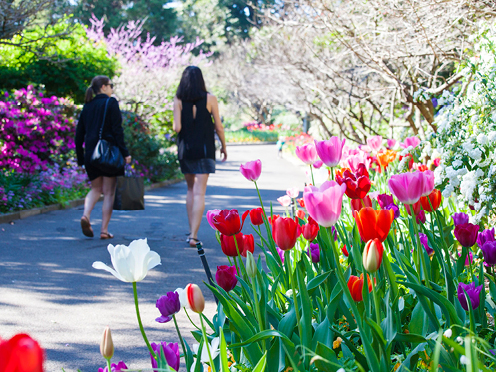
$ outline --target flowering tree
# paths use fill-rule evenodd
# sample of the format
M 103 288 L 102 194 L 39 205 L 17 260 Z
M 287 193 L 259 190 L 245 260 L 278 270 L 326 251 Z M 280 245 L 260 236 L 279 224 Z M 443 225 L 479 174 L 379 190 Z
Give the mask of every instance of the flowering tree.
M 201 49 L 197 57 L 191 52 L 203 43 L 199 38 L 194 43 L 180 44 L 182 38 L 175 36 L 168 41 L 164 41 L 159 45 L 154 45 L 155 38 L 147 34 L 146 39 L 142 39 L 143 27 L 145 20 L 139 21 L 130 21 L 125 25 L 116 29 L 112 29 L 107 36 L 103 32 L 104 20 L 94 17 L 90 20 L 92 25 L 87 31 L 89 37 L 98 42 L 102 42 L 106 44 L 109 55 L 117 57 L 121 67 L 120 75 L 113 79 L 116 86 L 116 95 L 128 110 L 132 111 L 143 117 L 145 120 L 157 115 L 163 114 L 171 109 L 170 104 L 179 78 L 183 68 L 189 65 L 199 65 L 207 63 L 208 54 L 203 53 Z

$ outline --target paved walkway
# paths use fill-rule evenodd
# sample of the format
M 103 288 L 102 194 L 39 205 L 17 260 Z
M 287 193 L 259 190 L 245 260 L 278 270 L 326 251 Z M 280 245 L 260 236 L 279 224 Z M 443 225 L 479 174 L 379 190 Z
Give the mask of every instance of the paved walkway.
M 0 226 L 0 337 L 9 338 L 17 332 L 27 332 L 39 341 L 46 352 L 46 372 L 74 371 L 93 372 L 106 364 L 99 353 L 99 344 L 104 326 L 110 325 L 116 350 L 113 362 L 124 360 L 130 368 L 150 368 L 149 355 L 140 334 L 136 318 L 131 284 L 118 281 L 110 274 L 90 267 L 95 260 L 110 264 L 110 258 L 104 241 L 83 237 L 78 224 L 83 211 L 81 207 L 69 210 L 55 211 Z M 159 314 L 154 303 L 161 295 L 191 282 L 200 284 L 206 279 L 196 249 L 187 248 L 185 240 L 188 229 L 185 207 L 186 184 L 182 183 L 151 191 L 146 196 L 146 211 L 115 211 L 110 226 L 110 231 L 116 235 L 111 244 L 129 244 L 132 240 L 146 237 L 151 248 L 160 254 L 163 264 L 150 271 L 148 275 L 138 286 L 142 319 L 150 341 L 178 342 L 172 321 L 162 325 L 153 321 Z M 297 186 L 302 191 L 305 182 L 304 167 L 295 165 L 283 159 L 278 159 L 275 145 L 229 146 L 229 160 L 225 163 L 218 163 L 218 172 L 210 178 L 207 190 L 206 209 L 237 209 L 241 211 L 258 206 L 258 198 L 254 186 L 239 173 L 239 165 L 249 160 L 262 159 L 263 171 L 258 183 L 265 203 L 274 203 L 274 213 L 283 212 L 276 199 L 284 194 L 287 188 Z M 228 263 L 215 239 L 215 235 L 204 217 L 199 235 L 204 243 L 209 264 L 214 274 L 217 265 Z M 185 336 L 191 346 L 194 340 L 188 331 L 193 329 L 182 311 L 177 318 Z M 207 288 L 201 285 L 207 301 L 207 314 L 211 317 L 215 311 L 215 303 Z M 97 233 L 101 219 L 101 202 L 92 215 L 92 223 Z M 249 223 L 243 231 L 249 234 L 252 230 Z M 195 313 L 192 319 L 199 321 Z

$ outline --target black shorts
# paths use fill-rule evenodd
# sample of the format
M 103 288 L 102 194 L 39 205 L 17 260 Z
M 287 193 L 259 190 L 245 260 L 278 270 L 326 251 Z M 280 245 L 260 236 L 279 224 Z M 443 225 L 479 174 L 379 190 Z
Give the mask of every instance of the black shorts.
M 181 171 L 184 174 L 200 174 L 215 173 L 215 169 L 216 167 L 214 159 L 208 158 L 201 158 L 203 159 L 191 160 L 187 160 L 185 159 L 179 160 Z

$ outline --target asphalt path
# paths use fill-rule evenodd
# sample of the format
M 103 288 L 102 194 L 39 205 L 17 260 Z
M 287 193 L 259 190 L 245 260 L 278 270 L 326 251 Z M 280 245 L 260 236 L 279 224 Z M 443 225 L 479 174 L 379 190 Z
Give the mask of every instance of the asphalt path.
M 0 337 L 6 339 L 21 331 L 27 333 L 39 341 L 46 354 L 45 368 L 47 372 L 73 371 L 92 372 L 106 365 L 98 350 L 104 326 L 110 326 L 115 347 L 113 362 L 123 360 L 131 369 L 150 368 L 150 357 L 138 327 L 133 299 L 132 284 L 119 281 L 107 272 L 93 269 L 92 263 L 99 260 L 111 266 L 107 247 L 108 241 L 82 236 L 79 224 L 83 207 L 56 211 L 16 221 L 12 224 L 0 224 Z M 160 314 L 155 307 L 156 300 L 162 295 L 191 283 L 199 283 L 207 300 L 206 314 L 211 319 L 215 312 L 214 297 L 203 284 L 206 277 L 196 250 L 188 247 L 185 242 L 188 226 L 185 205 L 186 183 L 181 183 L 150 191 L 145 196 L 146 209 L 142 211 L 114 211 L 109 230 L 116 236 L 110 243 L 127 245 L 134 239 L 147 238 L 151 249 L 161 256 L 162 264 L 151 270 L 145 279 L 137 284 L 143 324 L 150 342 L 179 342 L 172 322 L 161 324 L 154 321 Z M 258 182 L 265 206 L 273 203 L 275 213 L 284 211 L 277 201 L 289 187 L 299 187 L 301 195 L 306 178 L 304 166 L 278 157 L 275 145 L 228 146 L 228 162 L 217 162 L 217 172 L 209 177 L 206 199 L 206 209 L 237 209 L 241 212 L 259 206 L 258 197 L 253 183 L 246 180 L 239 172 L 239 165 L 247 161 L 262 159 L 262 174 Z M 213 231 L 204 217 L 198 236 L 203 241 L 208 261 L 215 276 L 216 265 L 229 264 L 217 242 Z M 177 317 L 182 334 L 191 346 L 195 341 L 190 332 L 194 329 L 182 310 Z M 92 214 L 93 229 L 98 233 L 101 220 L 101 201 Z M 243 233 L 253 233 L 250 223 L 243 228 Z M 199 317 L 192 312 L 192 319 L 199 325 Z M 186 371 L 183 363 L 179 371 Z M 261 252 L 257 247 L 254 255 Z

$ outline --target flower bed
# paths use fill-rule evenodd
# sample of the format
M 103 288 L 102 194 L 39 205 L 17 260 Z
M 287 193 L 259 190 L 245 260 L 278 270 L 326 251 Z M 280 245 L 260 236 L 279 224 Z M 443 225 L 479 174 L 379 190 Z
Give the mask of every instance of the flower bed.
M 194 284 L 171 291 L 157 299 L 157 323 L 173 322 L 181 343 L 149 343 L 139 314 L 137 285 L 152 268 L 160 264 L 160 256 L 149 249 L 146 240 L 133 241 L 129 247 L 121 245 L 108 247 L 113 267 L 95 261 L 93 268 L 108 271 L 122 281 L 132 284 L 139 326 L 150 355 L 152 369 L 177 372 L 184 364 L 187 371 L 233 372 L 296 371 L 304 372 L 325 371 L 343 372 L 360 371 L 493 371 L 496 365 L 495 331 L 494 326 L 496 287 L 494 268 L 496 264 L 496 243 L 494 228 L 488 229 L 469 223 L 470 211 L 460 211 L 455 203 L 434 187 L 434 175 L 425 164 L 411 162 L 412 156 L 402 156 L 394 149 L 397 141 L 388 141 L 389 150 L 384 147 L 380 136 L 376 136 L 360 149 L 346 149 L 345 141 L 335 138 L 298 147 L 296 155 L 311 168 L 316 162 L 324 162 L 315 172 L 323 171 L 336 180 L 325 180 L 320 186 L 305 186 L 302 199 L 298 189 L 289 189 L 286 194 L 296 211 L 294 218 L 288 210 L 285 215 L 268 215 L 260 198 L 261 207 L 239 214 L 238 210 L 212 210 L 207 212 L 207 220 L 214 230 L 227 263 L 219 266 L 207 285 L 218 301 L 217 314 L 210 320 L 203 313 L 205 302 L 201 289 Z M 198 344 L 190 346 L 183 340 L 174 315 L 180 311 L 198 313 L 188 317 L 197 329 L 193 334 Z M 241 174 L 258 189 L 257 181 L 263 174 L 260 159 L 240 165 Z M 124 362 L 111 364 L 112 353 L 110 332 L 105 330 L 101 348 L 108 370 L 126 370 Z M 409 152 L 419 145 L 419 139 L 409 138 L 400 145 Z M 256 252 L 254 235 L 242 232 L 249 216 L 260 250 Z
M 280 124 L 275 125 L 273 124 L 268 125 L 255 122 L 249 122 L 243 124 L 243 128 L 233 131 L 225 131 L 226 142 L 231 143 L 246 143 L 269 142 L 278 142 L 279 137 L 282 133 Z

